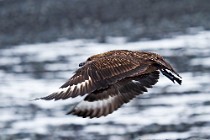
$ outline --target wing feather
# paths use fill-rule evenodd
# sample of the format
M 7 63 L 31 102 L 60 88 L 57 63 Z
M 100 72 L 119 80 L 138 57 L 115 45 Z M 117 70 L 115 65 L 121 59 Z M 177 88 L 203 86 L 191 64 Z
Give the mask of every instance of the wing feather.
M 88 94 L 97 90 L 103 89 L 124 78 L 129 76 L 138 71 L 138 72 L 142 71 L 143 72 L 147 69 L 148 65 L 145 64 L 139 65 L 139 63 L 135 61 L 132 61 L 123 57 L 110 57 L 106 58 L 102 58 L 91 62 L 86 64 L 75 72 L 74 76 L 71 78 L 64 84 L 59 88 L 59 90 L 45 97 L 39 98 L 41 99 L 50 100 L 54 99 L 57 100 L 62 99 L 66 99 L 71 97 L 82 96 L 85 94 Z
M 105 116 L 113 112 L 119 108 L 125 103 L 127 103 L 132 99 L 138 95 L 141 94 L 146 91 L 146 87 L 150 87 L 156 83 L 155 80 L 156 82 L 159 77 L 159 73 L 160 72 L 156 71 L 155 72 L 141 76 L 136 78 L 138 81 L 133 81 L 132 79 L 128 79 L 121 81 L 120 81 L 113 85 L 108 87 L 108 88 L 100 90 L 98 90 L 86 96 L 86 98 L 75 106 L 72 110 L 67 113 L 68 114 L 72 114 L 83 117 L 91 117 L 89 118 Z M 143 79 L 143 81 L 147 80 L 147 82 L 142 82 Z

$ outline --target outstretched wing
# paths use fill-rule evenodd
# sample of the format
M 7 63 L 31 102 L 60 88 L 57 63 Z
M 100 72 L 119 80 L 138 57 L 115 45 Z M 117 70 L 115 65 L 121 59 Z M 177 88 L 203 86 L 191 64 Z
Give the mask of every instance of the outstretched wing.
M 72 114 L 83 117 L 91 117 L 89 118 L 105 116 L 111 113 L 121 107 L 124 103 L 128 103 L 129 101 L 135 97 L 140 94 L 143 94 L 143 92 L 147 92 L 147 88 L 148 88 L 157 83 L 159 77 L 159 73 L 160 72 L 156 71 L 151 73 L 136 77 L 134 79 L 128 78 L 118 82 L 115 84 L 108 87 L 108 88 L 96 91 L 86 96 L 86 98 L 75 106 L 72 110 L 67 113 L 68 114 Z
M 130 60 L 124 57 L 118 57 L 120 56 L 115 57 L 113 56 L 111 57 L 101 58 L 95 61 L 90 62 L 86 64 L 82 67 L 76 71 L 75 75 L 59 88 L 59 90 L 55 92 L 48 96 L 40 98 L 41 99 L 49 100 L 53 99 L 57 100 L 62 99 L 66 99 L 70 97 L 82 96 L 82 95 L 93 92 L 93 91 L 102 89 L 106 88 L 110 85 L 122 79 L 131 75 L 136 72 L 145 71 L 149 65 L 145 64 L 139 65 L 139 63 L 133 60 Z

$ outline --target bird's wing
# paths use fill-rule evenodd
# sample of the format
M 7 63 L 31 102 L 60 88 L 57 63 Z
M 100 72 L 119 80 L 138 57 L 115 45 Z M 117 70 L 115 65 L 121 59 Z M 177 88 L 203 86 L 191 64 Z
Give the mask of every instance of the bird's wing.
M 134 80 L 133 80 L 129 78 L 118 82 L 113 85 L 109 86 L 108 88 L 96 91 L 86 96 L 86 98 L 75 106 L 72 110 L 67 113 L 68 114 L 72 114 L 83 117 L 91 117 L 89 118 L 105 116 L 112 113 L 114 111 L 121 107 L 124 103 L 128 103 L 129 101 L 135 97 L 140 94 L 142 94 L 147 91 L 146 87 L 150 87 L 153 85 L 157 83 L 159 77 L 159 73 L 160 72 L 156 71 L 149 74 L 141 75 L 143 76 L 135 77 Z
M 39 98 L 41 99 L 50 100 L 54 99 L 57 100 L 62 99 L 66 99 L 72 97 L 81 96 L 85 94 L 93 92 L 93 91 L 102 89 L 106 88 L 110 85 L 124 78 L 129 76 L 138 71 L 138 72 L 142 71 L 143 72 L 146 70 L 149 65 L 145 64 L 139 65 L 139 63 L 133 60 L 130 60 L 124 57 L 118 57 L 120 56 L 116 57 L 108 57 L 99 59 L 86 64 L 75 72 L 75 75 L 59 88 L 59 90 L 45 97 Z

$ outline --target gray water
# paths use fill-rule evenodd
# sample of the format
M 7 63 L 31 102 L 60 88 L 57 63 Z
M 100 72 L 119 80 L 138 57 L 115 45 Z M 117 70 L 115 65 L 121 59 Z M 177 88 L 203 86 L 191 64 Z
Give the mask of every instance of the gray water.
M 115 38 L 109 37 L 106 44 L 98 43 L 94 40 L 86 40 L 82 39 L 72 40 L 62 40 L 57 42 L 15 46 L 0 50 L 0 122 L 0 139 L 41 139 L 48 139 L 69 140 L 79 139 L 90 140 L 94 139 L 107 140 L 152 139 L 188 139 L 192 138 L 199 139 L 203 138 L 210 139 L 210 36 L 210 31 L 201 31 L 197 34 L 189 35 L 183 35 L 172 38 L 152 41 L 127 42 L 125 38 L 121 37 Z M 95 119 L 81 118 L 74 116 L 65 114 L 71 107 L 75 103 L 81 100 L 82 97 L 60 101 L 32 101 L 32 99 L 48 95 L 58 88 L 69 78 L 78 67 L 79 63 L 84 61 L 88 56 L 114 49 L 122 49 L 152 51 L 163 55 L 176 69 L 182 77 L 183 81 L 183 85 L 174 84 L 164 76 L 161 76 L 158 83 L 146 93 L 133 100 L 108 116 Z

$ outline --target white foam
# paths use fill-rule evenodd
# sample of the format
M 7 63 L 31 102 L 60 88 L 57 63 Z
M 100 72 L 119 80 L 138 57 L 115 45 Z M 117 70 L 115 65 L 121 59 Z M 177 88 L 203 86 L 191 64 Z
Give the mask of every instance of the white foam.
M 186 139 L 191 136 L 190 135 L 190 134 L 186 132 L 161 132 L 163 133 L 159 133 L 147 134 L 143 136 L 138 137 L 137 139 L 149 139 L 147 140 L 152 139 L 157 139 L 161 140 L 166 139 Z

